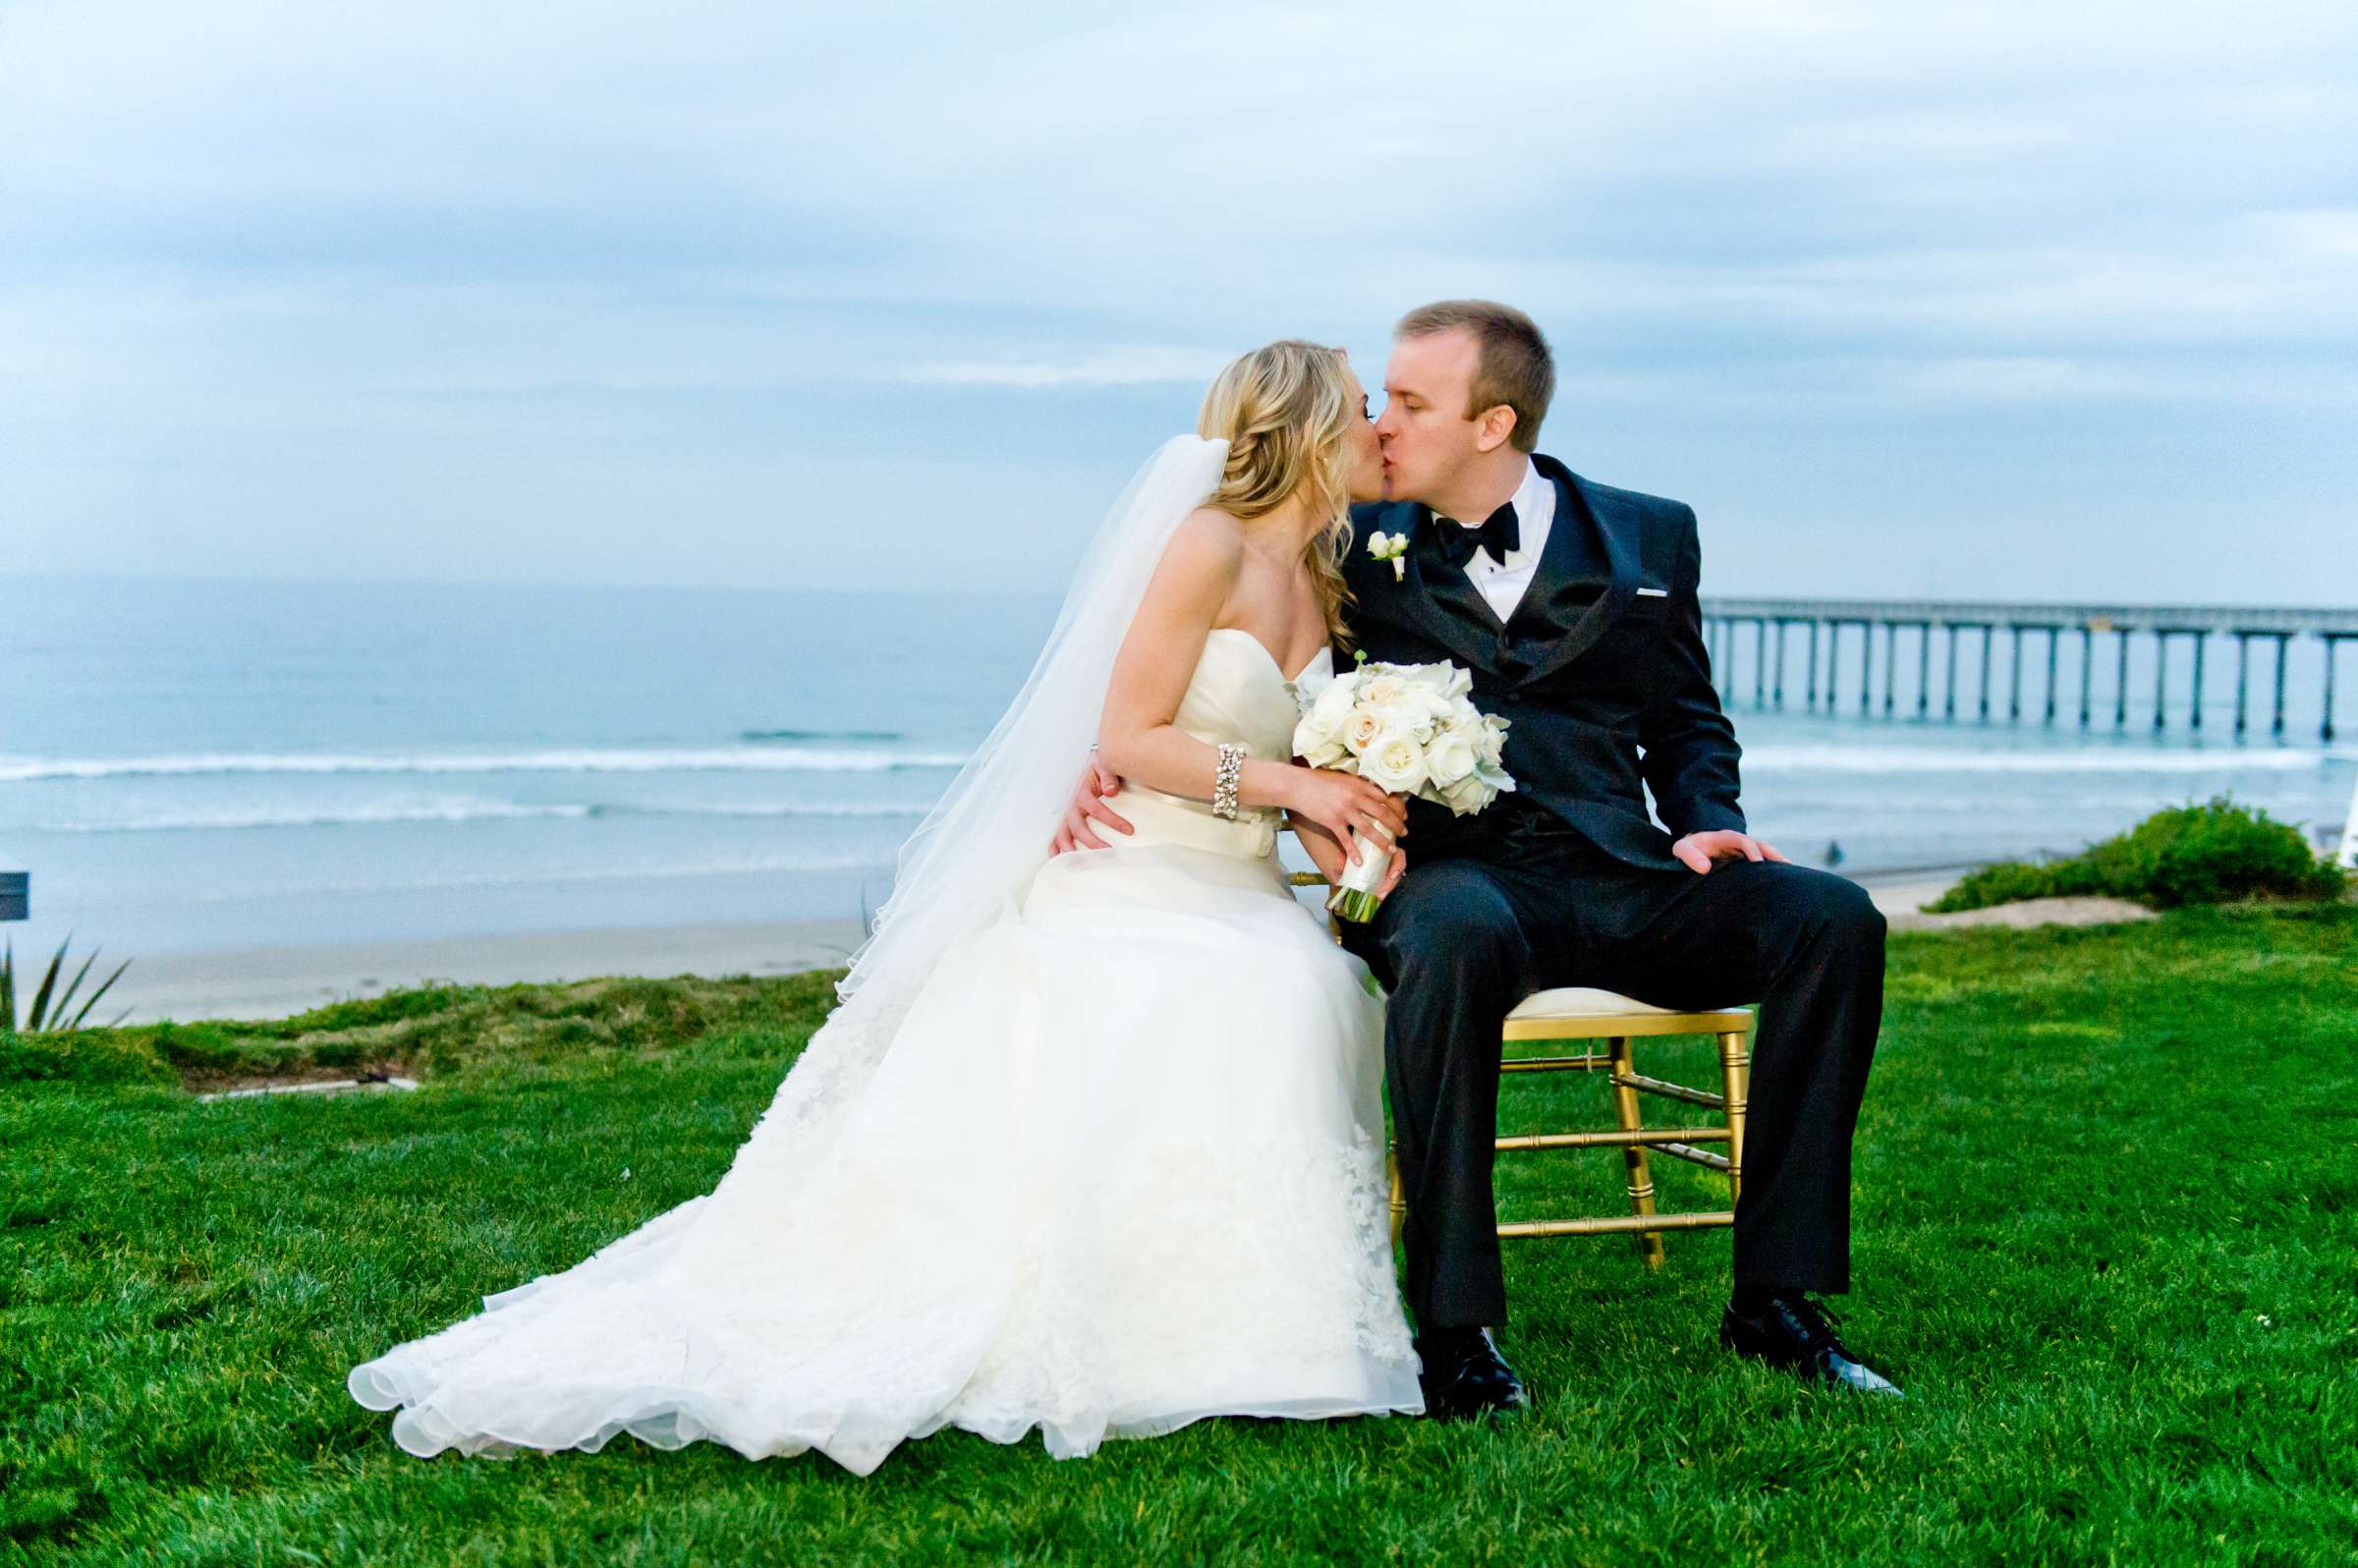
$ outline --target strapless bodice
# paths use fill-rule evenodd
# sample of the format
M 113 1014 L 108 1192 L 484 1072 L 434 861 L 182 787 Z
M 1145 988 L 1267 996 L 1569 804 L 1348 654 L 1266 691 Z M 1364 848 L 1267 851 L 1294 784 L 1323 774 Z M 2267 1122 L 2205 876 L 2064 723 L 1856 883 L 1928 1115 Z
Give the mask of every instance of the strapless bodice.
M 1172 721 L 1175 727 L 1209 745 L 1243 743 L 1252 758 L 1284 762 L 1293 759 L 1292 737 L 1299 718 L 1296 684 L 1332 671 L 1332 649 L 1324 647 L 1290 681 L 1260 639 L 1239 627 L 1212 629 Z M 1273 808 L 1241 808 L 1234 821 L 1215 816 L 1207 800 L 1187 799 L 1129 781 L 1106 803 L 1135 825 L 1134 835 L 1104 834 L 1114 844 L 1179 843 L 1244 857 L 1272 857 L 1281 814 Z

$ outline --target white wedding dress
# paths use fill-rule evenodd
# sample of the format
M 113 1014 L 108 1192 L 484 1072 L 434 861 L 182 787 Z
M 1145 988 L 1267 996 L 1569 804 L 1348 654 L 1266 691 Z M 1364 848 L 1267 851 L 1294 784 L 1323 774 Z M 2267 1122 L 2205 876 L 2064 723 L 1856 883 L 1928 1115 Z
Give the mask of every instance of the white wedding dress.
M 1223 821 L 1207 805 L 1131 786 L 1111 803 L 1137 826 L 1108 849 L 1046 858 L 995 911 L 940 953 L 869 1067 L 820 1034 L 713 1193 L 671 1209 L 570 1269 L 484 1299 L 484 1312 L 352 1370 L 350 1391 L 371 1409 L 399 1408 L 392 1434 L 411 1453 L 598 1447 L 622 1430 L 664 1448 L 708 1437 L 756 1458 L 815 1449 L 866 1475 L 900 1442 L 952 1425 L 1008 1443 L 1038 1426 L 1052 1455 L 1085 1456 L 1106 1437 L 1160 1434 L 1210 1415 L 1315 1418 L 1424 1409 L 1396 1285 L 1384 1204 L 1379 1000 L 1363 983 L 1366 973 L 1285 885 L 1270 812 Z M 1203 741 L 1242 741 L 1258 758 L 1290 758 L 1295 686 L 1254 635 L 1224 628 L 1210 633 L 1174 722 Z M 1324 650 L 1297 680 L 1332 673 Z

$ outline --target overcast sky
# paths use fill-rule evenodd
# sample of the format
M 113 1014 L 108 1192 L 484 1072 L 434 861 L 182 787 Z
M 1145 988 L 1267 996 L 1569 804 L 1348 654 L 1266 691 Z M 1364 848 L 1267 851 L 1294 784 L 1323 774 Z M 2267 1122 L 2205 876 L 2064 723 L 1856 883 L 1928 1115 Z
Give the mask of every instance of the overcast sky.
M 2358 585 L 2358 6 L 2331 4 L 1806 5 L 1170 7 L 1005 3 L 982 7 L 262 1 L 0 0 L 0 570 L 484 581 L 1055 588 L 1103 505 L 1232 353 L 1285 333 L 1344 343 L 1373 384 L 1396 314 L 1432 297 L 1487 294 L 1530 308 L 1554 340 L 1563 383 L 1542 446 L 1593 477 L 1690 500 L 1703 518 L 1707 590 L 2352 603 Z

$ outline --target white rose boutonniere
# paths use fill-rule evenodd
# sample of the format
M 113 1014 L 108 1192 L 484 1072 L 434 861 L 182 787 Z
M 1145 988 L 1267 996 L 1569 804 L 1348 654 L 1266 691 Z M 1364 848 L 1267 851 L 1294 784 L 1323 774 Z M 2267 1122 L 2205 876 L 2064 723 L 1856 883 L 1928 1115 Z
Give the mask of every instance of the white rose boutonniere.
M 1376 560 L 1390 562 L 1397 581 L 1403 580 L 1405 568 L 1404 556 L 1408 541 L 1405 532 L 1388 534 L 1380 530 L 1370 535 L 1367 546 L 1369 554 Z

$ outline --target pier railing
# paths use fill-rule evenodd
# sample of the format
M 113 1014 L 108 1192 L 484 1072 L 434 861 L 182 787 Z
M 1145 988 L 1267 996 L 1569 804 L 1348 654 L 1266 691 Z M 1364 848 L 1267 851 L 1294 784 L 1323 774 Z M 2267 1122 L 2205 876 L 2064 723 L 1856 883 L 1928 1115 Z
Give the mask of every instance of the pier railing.
M 2335 668 L 2341 643 L 2358 640 L 2358 609 L 1905 600 L 1769 599 L 1705 595 L 1701 605 L 1715 677 L 1723 694 L 1738 695 L 1749 672 L 1755 706 L 1783 708 L 1789 668 L 1788 637 L 1805 644 L 1805 672 L 1798 696 L 1809 710 L 1832 713 L 1844 702 L 1845 632 L 1856 629 L 1855 678 L 1857 712 L 1872 713 L 1877 705 L 1876 666 L 1881 639 L 1881 709 L 1886 717 L 1898 712 L 1902 641 L 1913 644 L 1915 717 L 1935 717 L 1934 647 L 1946 642 L 1937 709 L 1941 719 L 1958 718 L 1961 640 L 1978 664 L 1968 699 L 1980 719 L 1990 719 L 1996 703 L 1993 650 L 2002 634 L 2011 644 L 2003 701 L 2007 720 L 2022 720 L 2026 638 L 2044 663 L 2044 690 L 2033 700 L 2042 723 L 2058 720 L 2058 647 L 2066 637 L 2078 638 L 2077 723 L 2090 727 L 2108 702 L 2112 725 L 2125 728 L 2131 711 L 2130 647 L 2133 639 L 2150 639 L 2155 650 L 2152 728 L 2164 729 L 2171 654 L 2178 642 L 2191 644 L 2192 729 L 2202 728 L 2208 649 L 2218 638 L 2235 640 L 2235 735 L 2244 735 L 2253 722 L 2251 651 L 2255 641 L 2272 659 L 2270 731 L 2284 734 L 2287 664 L 2293 644 L 2317 644 L 2323 666 L 2322 740 L 2333 739 Z M 2100 637 L 2112 640 L 2108 689 L 2099 692 Z M 1742 668 L 1745 642 L 1751 643 L 1748 672 Z

